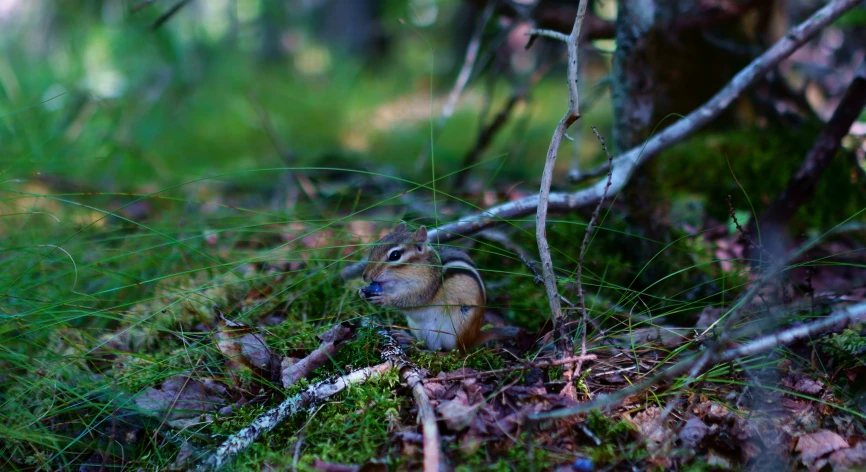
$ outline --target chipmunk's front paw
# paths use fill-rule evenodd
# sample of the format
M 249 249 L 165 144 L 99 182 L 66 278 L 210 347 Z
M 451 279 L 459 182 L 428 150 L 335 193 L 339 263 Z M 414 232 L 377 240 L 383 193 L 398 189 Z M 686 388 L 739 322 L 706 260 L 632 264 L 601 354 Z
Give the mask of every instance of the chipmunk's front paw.
M 359 290 L 359 296 L 364 299 L 371 303 L 381 305 L 386 303 L 387 297 L 384 293 L 380 284 L 376 282 L 374 282 L 369 285 L 360 289 Z
M 392 330 L 391 333 L 392 337 L 397 341 L 399 345 L 404 346 L 410 346 L 414 344 L 419 341 L 415 337 L 408 333 L 404 331 L 400 330 Z

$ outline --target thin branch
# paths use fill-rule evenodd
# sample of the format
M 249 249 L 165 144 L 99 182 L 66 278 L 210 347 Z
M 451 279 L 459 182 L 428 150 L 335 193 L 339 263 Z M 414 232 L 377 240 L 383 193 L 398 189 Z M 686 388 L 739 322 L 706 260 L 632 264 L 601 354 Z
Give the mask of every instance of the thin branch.
M 480 49 L 481 39 L 484 29 L 494 11 L 495 1 L 491 1 L 485 7 L 475 26 L 475 28 L 466 49 L 463 63 L 453 86 L 443 107 L 435 128 L 435 134 L 438 136 L 447 121 L 452 115 L 459 99 L 466 87 L 468 83 L 478 58 L 478 53 Z M 418 166 L 422 165 L 429 155 L 434 142 L 429 142 L 418 158 L 416 164 Z
M 492 121 L 484 127 L 478 135 L 475 146 L 464 156 L 461 167 L 466 170 L 457 174 L 454 183 L 454 188 L 461 188 L 464 184 L 472 166 L 476 163 L 479 157 L 488 147 L 496 135 L 507 122 L 517 104 L 526 100 L 528 93 L 549 71 L 555 62 L 551 60 L 546 62 L 535 70 L 526 83 L 519 87 L 515 87 L 509 99 Z
M 586 13 L 587 0 L 581 0 L 571 34 L 567 37 L 568 60 L 567 73 L 568 109 L 556 127 L 549 146 L 542 176 L 536 218 L 536 235 L 542 268 L 542 274 L 549 302 L 554 328 L 554 338 L 558 359 L 571 355 L 573 344 L 565 326 L 565 320 L 562 312 L 555 273 L 546 234 L 546 224 L 550 191 L 557 153 L 561 142 L 569 126 L 580 118 L 577 82 L 578 78 L 578 45 L 582 22 Z
M 570 36 L 554 30 L 544 29 L 532 29 L 529 34 L 530 38 L 537 36 L 545 37 L 557 40 L 568 43 L 570 39 Z
M 766 210 L 757 223 L 772 225 L 778 228 L 784 227 L 800 207 L 811 198 L 821 175 L 836 155 L 842 139 L 849 131 L 852 125 L 866 105 L 866 60 L 858 68 L 852 81 L 843 95 L 832 116 L 819 135 L 803 161 L 797 173 L 789 182 L 787 187 Z M 752 222 L 748 225 L 752 228 L 756 223 Z
M 485 8 L 476 25 L 472 36 L 467 47 L 463 64 L 459 72 L 454 85 L 444 105 L 436 127 L 441 128 L 452 115 L 460 96 L 466 87 L 477 60 L 481 42 L 481 37 L 485 27 L 493 13 L 495 1 L 491 1 Z
M 151 24 L 150 29 L 155 30 L 159 28 L 176 14 L 180 11 L 180 9 L 190 2 L 192 0 L 180 0 L 161 15 Z
M 582 355 L 584 356 L 569 357 L 558 360 L 545 360 L 534 362 L 529 362 L 512 367 L 478 372 L 474 372 L 470 374 L 465 374 L 425 379 L 423 383 L 438 383 L 458 380 L 462 380 L 468 378 L 478 378 L 521 370 L 526 370 L 538 368 L 544 368 L 563 365 L 566 365 L 598 359 L 596 355 Z
M 720 361 L 729 361 L 757 354 L 780 346 L 787 345 L 824 333 L 841 331 L 848 326 L 866 321 L 866 303 L 861 303 L 846 307 L 836 311 L 829 316 L 819 321 L 801 325 L 759 338 L 741 346 L 724 352 L 720 357 Z
M 598 132 L 595 126 L 591 126 L 592 131 L 600 142 L 602 148 L 608 157 L 610 170 L 608 174 L 607 184 L 601 198 L 596 206 L 586 227 L 584 238 L 580 248 L 576 278 L 576 283 L 582 319 L 581 334 L 581 343 L 580 356 L 585 356 L 587 351 L 586 344 L 586 338 L 589 325 L 589 316 L 586 308 L 585 297 L 582 281 L 583 268 L 585 264 L 585 255 L 594 229 L 597 224 L 598 216 L 606 198 L 611 183 L 612 173 L 612 165 L 613 158 L 607 147 L 604 139 Z M 576 394 L 573 380 L 575 376 L 579 376 L 583 363 L 582 361 L 574 365 L 565 376 L 568 382 L 560 394 L 575 398 Z
M 378 335 L 384 340 L 381 357 L 396 367 L 399 371 L 401 376 L 411 389 L 419 410 L 420 421 L 422 425 L 424 465 L 424 472 L 439 472 L 441 449 L 438 428 L 434 411 L 429 398 L 423 386 L 423 377 L 419 368 L 407 358 L 397 342 L 387 329 L 378 329 Z
M 225 465 L 235 456 L 247 448 L 266 432 L 270 431 L 290 417 L 300 412 L 309 410 L 313 406 L 342 391 L 350 385 L 360 384 L 381 375 L 391 368 L 392 364 L 388 361 L 378 365 L 361 369 L 331 381 L 327 380 L 319 382 L 309 387 L 303 392 L 288 398 L 276 407 L 261 415 L 249 425 L 232 435 L 210 455 L 203 460 L 196 470 L 206 470 L 217 469 Z
M 684 139 L 716 118 L 745 90 L 825 27 L 858 4 L 860 0 L 834 0 L 798 25 L 763 54 L 738 73 L 728 84 L 711 99 L 684 118 L 652 137 L 642 146 L 636 147 L 614 159 L 615 170 L 612 175 L 610 192 L 616 193 L 624 187 L 635 167 L 646 162 L 664 150 Z M 525 216 L 537 210 L 539 203 L 539 195 L 533 195 L 516 201 L 492 207 L 478 214 L 471 215 L 429 231 L 428 236 L 430 241 L 446 242 L 496 225 L 505 220 Z M 606 186 L 606 182 L 598 182 L 590 187 L 571 193 L 549 193 L 547 200 L 548 211 L 568 212 L 592 205 L 600 199 Z M 608 170 L 606 164 L 603 169 L 588 171 L 584 175 L 601 175 Z

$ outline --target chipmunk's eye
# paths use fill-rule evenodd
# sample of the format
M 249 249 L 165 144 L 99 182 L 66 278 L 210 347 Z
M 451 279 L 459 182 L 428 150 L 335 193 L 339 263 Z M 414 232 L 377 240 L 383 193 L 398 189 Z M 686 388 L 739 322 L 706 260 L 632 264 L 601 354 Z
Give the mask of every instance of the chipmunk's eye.
M 388 258 L 389 261 L 397 261 L 401 258 L 402 254 L 402 250 L 395 249 L 390 252 Z

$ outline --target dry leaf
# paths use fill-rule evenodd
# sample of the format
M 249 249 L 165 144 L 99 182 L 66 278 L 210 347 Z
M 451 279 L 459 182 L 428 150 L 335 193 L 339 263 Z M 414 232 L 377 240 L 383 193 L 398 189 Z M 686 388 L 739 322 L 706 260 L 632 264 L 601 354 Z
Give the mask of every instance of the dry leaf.
M 853 447 L 841 449 L 834 452 L 830 455 L 828 460 L 834 471 L 845 471 L 866 470 L 866 441 L 862 441 Z
M 150 416 L 165 417 L 171 422 L 175 420 L 193 418 L 206 413 L 215 412 L 226 404 L 220 394 L 225 392 L 225 388 L 221 385 L 210 380 L 202 381 L 185 376 L 175 376 L 164 380 L 160 388 L 151 388 L 135 398 L 135 403 L 141 412 Z
M 828 462 L 826 456 L 832 453 L 849 447 L 847 441 L 836 433 L 828 430 L 821 430 L 813 433 L 799 437 L 796 449 L 801 455 L 801 459 L 804 465 L 810 470 L 819 470 L 825 466 Z
M 217 345 L 220 350 L 229 360 L 229 367 L 236 372 L 246 369 L 251 369 L 260 373 L 269 373 L 271 368 L 272 354 L 265 342 L 263 336 L 255 329 L 234 321 L 226 319 L 219 311 L 220 322 L 215 336 L 218 341 Z

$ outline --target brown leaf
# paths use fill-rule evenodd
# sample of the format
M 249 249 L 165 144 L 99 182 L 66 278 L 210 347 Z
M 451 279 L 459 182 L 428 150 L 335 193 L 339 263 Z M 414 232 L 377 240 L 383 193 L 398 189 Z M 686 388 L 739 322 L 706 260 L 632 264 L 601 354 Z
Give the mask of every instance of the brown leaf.
M 783 379 L 782 384 L 787 388 L 795 392 L 814 396 L 818 395 L 824 389 L 824 385 L 817 381 L 801 373 L 789 372 L 788 376 Z
M 261 374 L 269 374 L 271 369 L 272 355 L 270 348 L 266 344 L 263 337 L 256 329 L 228 319 L 219 312 L 220 322 L 215 335 L 219 349 L 229 360 L 229 366 L 232 370 L 239 371 L 246 369 L 250 369 Z
M 440 418 L 445 421 L 449 428 L 454 431 L 459 431 L 464 429 L 470 424 L 477 414 L 478 408 L 469 403 L 466 392 L 460 390 L 453 400 L 443 400 L 437 408 Z
M 668 428 L 664 424 L 659 421 L 661 414 L 661 408 L 653 406 L 636 414 L 632 420 L 633 423 L 637 428 L 644 440 L 648 451 L 655 457 L 664 457 L 670 446 L 669 438 L 672 437 Z
M 866 441 L 862 441 L 853 447 L 841 449 L 834 452 L 830 455 L 828 460 L 834 471 L 845 471 L 866 470 Z
M 150 416 L 165 417 L 169 420 L 175 420 L 194 417 L 204 413 L 215 412 L 226 404 L 220 394 L 226 392 L 223 386 L 212 381 L 202 381 L 184 376 L 175 376 L 163 381 L 161 388 L 150 388 L 135 398 L 135 403 L 141 412 Z
M 801 455 L 801 459 L 804 465 L 810 470 L 820 470 L 827 462 L 826 456 L 832 453 L 849 447 L 847 441 L 836 433 L 828 430 L 820 430 L 820 431 L 799 437 L 796 449 Z

